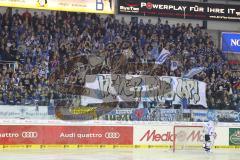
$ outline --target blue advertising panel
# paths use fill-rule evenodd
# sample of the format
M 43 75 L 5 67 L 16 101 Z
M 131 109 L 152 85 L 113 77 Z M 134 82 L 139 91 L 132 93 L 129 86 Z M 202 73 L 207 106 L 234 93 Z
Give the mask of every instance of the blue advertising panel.
M 224 32 L 222 32 L 222 51 L 225 53 L 233 53 L 240 54 L 240 33 Z

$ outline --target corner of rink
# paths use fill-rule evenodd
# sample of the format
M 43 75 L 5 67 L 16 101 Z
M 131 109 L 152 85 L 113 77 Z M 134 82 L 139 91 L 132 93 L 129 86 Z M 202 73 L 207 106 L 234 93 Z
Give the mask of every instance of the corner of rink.
M 0 120 L 0 149 L 20 149 L 24 148 L 31 149 L 49 149 L 47 148 L 58 149 L 60 148 L 65 149 L 90 148 L 155 148 L 160 149 L 164 148 L 181 150 L 186 149 L 202 149 L 203 139 L 204 141 L 203 128 L 204 123 L 200 122 L 151 122 L 135 121 L 137 122 L 129 121 L 101 121 L 97 120 L 87 121 L 73 121 L 51 120 L 30 120 L 9 119 L 5 120 Z M 218 123 L 215 129 L 217 135 L 214 141 L 214 148 L 218 149 L 222 148 L 227 149 L 240 149 L 240 124 L 236 123 Z

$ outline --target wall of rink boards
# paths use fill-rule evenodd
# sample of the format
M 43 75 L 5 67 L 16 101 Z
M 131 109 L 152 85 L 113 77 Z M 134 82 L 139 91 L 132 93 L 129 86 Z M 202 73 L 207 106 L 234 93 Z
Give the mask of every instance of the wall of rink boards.
M 178 125 L 191 126 L 203 126 L 203 123 L 189 122 L 130 122 L 108 121 L 89 121 L 75 122 L 55 120 L 22 120 L 11 119 L 7 120 L 0 120 L 0 148 L 4 149 L 17 148 L 95 148 L 171 148 L 173 143 L 174 136 L 173 131 L 174 126 Z M 214 148 L 240 148 L 240 124 L 236 123 L 218 123 L 216 130 L 217 135 Z M 192 143 L 198 143 L 203 142 L 203 133 L 199 129 L 199 127 L 193 127 L 192 132 L 187 132 L 186 139 L 188 141 L 192 141 Z

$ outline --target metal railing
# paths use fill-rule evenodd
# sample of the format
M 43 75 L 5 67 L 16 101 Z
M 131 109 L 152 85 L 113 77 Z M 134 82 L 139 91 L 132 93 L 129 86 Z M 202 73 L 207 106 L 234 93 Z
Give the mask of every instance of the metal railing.
M 0 60 L 0 68 L 4 68 L 5 65 L 7 68 L 13 68 L 14 70 L 15 72 L 15 70 L 18 66 L 18 63 L 15 61 L 10 61 Z

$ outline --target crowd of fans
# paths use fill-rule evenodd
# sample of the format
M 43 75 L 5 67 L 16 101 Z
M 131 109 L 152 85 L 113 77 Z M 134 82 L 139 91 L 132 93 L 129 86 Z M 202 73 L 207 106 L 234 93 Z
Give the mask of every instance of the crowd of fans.
M 102 58 L 104 63 L 98 72 L 101 73 L 124 73 L 154 75 L 164 76 L 163 75 L 182 77 L 190 68 L 202 66 L 208 68 L 204 71 L 192 78 L 203 81 L 207 83 L 207 101 L 209 108 L 216 109 L 236 109 L 240 108 L 240 91 L 239 87 L 240 79 L 240 71 L 232 71 L 225 56 L 215 46 L 211 35 L 204 30 L 199 25 L 193 26 L 190 24 L 181 24 L 169 25 L 167 21 L 162 23 L 160 18 L 156 24 L 152 24 L 150 18 L 146 24 L 141 19 L 139 23 L 133 22 L 127 23 L 124 19 L 118 20 L 113 16 L 107 16 L 105 19 L 98 15 L 91 14 L 60 12 L 51 12 L 49 15 L 44 12 L 31 14 L 27 9 L 22 15 L 17 10 L 13 12 L 9 7 L 4 14 L 0 15 L 0 60 L 2 60 L 0 67 L 0 103 L 5 104 L 31 104 L 37 101 L 41 104 L 48 104 L 53 95 L 49 82 L 49 78 L 54 71 L 60 66 L 64 66 L 72 57 L 84 55 L 97 55 Z M 136 64 L 150 62 L 154 62 L 156 57 L 152 56 L 152 50 L 157 47 L 160 52 L 164 48 L 170 51 L 171 55 L 163 65 L 159 65 L 152 70 L 141 69 L 138 65 L 126 67 L 126 63 Z M 76 74 L 64 79 L 70 83 L 78 83 L 81 75 Z M 171 68 L 171 61 L 178 61 L 178 67 L 174 69 Z M 116 59 L 120 59 L 120 63 L 114 63 Z M 124 54 L 125 58 L 120 57 Z

